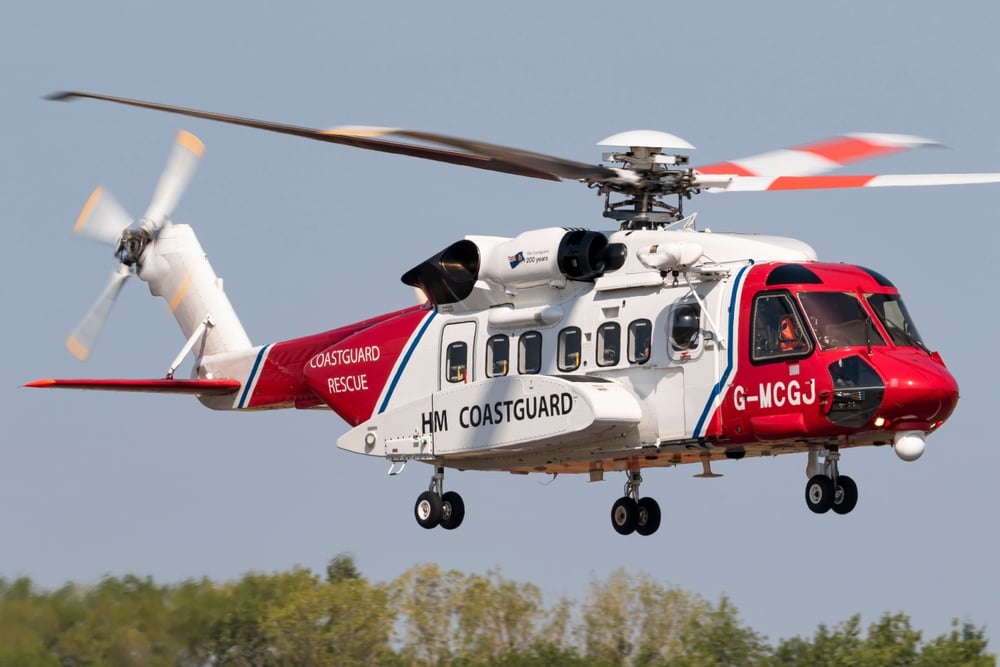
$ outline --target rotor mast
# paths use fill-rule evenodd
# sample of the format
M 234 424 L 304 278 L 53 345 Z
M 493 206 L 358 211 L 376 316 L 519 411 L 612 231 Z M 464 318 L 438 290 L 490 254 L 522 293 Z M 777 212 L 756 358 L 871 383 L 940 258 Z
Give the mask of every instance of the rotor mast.
M 628 146 L 628 152 L 609 152 L 602 155 L 602 161 L 622 164 L 625 169 L 638 177 L 631 183 L 607 182 L 590 183 L 605 196 L 604 217 L 619 221 L 622 229 L 655 228 L 678 221 L 683 217 L 683 201 L 698 191 L 693 186 L 693 172 L 687 167 L 689 155 L 679 153 L 665 153 L 663 149 L 680 150 L 692 150 L 693 146 L 679 137 L 665 132 L 649 130 L 635 130 L 615 134 L 597 143 L 603 146 Z M 677 195 L 677 205 L 668 204 L 662 197 Z M 611 193 L 625 195 L 625 199 L 612 201 Z

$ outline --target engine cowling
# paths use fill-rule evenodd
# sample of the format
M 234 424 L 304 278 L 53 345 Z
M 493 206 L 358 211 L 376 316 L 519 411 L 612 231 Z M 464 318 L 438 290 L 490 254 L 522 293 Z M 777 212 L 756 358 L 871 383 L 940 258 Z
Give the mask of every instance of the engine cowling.
M 557 284 L 570 280 L 589 282 L 597 279 L 606 271 L 619 268 L 624 264 L 626 251 L 623 244 L 610 244 L 603 233 L 587 230 L 552 227 L 523 233 L 511 239 L 494 237 L 473 237 L 456 242 L 404 274 L 401 279 L 404 283 L 421 289 L 430 301 L 436 304 L 447 304 L 462 301 L 472 293 L 477 279 L 507 288 L 518 289 Z

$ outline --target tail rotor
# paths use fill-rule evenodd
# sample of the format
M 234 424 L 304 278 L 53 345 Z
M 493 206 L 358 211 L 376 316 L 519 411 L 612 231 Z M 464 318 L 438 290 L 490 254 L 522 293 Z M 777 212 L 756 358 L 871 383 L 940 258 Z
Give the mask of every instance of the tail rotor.
M 204 144 L 190 132 L 179 131 L 144 217 L 136 221 L 104 187 L 98 187 L 89 197 L 73 229 L 73 233 L 114 247 L 114 253 L 119 262 L 105 288 L 80 323 L 66 340 L 66 345 L 73 356 L 82 361 L 87 359 L 116 299 L 130 276 L 134 273 L 139 274 L 144 264 L 152 259 L 155 252 L 155 241 L 161 231 L 170 224 L 169 218 L 184 192 L 204 151 Z

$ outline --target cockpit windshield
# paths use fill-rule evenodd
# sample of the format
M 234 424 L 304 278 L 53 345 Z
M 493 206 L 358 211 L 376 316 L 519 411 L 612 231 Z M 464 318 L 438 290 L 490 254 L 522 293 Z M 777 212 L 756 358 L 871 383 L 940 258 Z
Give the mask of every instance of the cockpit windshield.
M 842 292 L 801 292 L 799 298 L 822 350 L 853 346 L 869 346 L 886 345 L 884 340 L 872 322 L 867 312 L 854 294 Z
M 895 345 L 906 346 L 915 346 L 927 350 L 909 315 L 901 298 L 894 294 L 871 294 L 867 299 L 872 309 L 876 314 Z

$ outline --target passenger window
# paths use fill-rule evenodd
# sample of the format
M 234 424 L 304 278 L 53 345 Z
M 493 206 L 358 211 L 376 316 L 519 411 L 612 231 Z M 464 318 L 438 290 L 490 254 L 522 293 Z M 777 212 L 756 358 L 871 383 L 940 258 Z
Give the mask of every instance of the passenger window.
M 468 347 L 466 343 L 460 341 L 449 344 L 446 349 L 446 361 L 447 373 L 446 375 L 448 382 L 454 383 L 467 382 L 468 354 Z
M 647 319 L 642 319 L 631 322 L 628 329 L 628 358 L 630 363 L 643 364 L 649 360 L 650 356 L 652 327 L 652 323 Z
M 509 337 L 503 334 L 499 334 L 493 336 L 488 339 L 486 347 L 487 352 L 486 367 L 488 377 L 507 376 L 509 363 Z
M 669 337 L 672 351 L 679 352 L 694 350 L 699 346 L 701 329 L 700 320 L 700 307 L 696 302 L 677 305 L 672 311 L 669 323 Z
M 752 360 L 759 361 L 791 357 L 799 357 L 807 355 L 812 349 L 811 340 L 805 333 L 800 316 L 788 293 L 759 294 L 754 301 L 752 329 L 753 333 Z
M 582 340 L 582 334 L 580 328 L 576 327 L 570 327 L 560 331 L 558 338 L 558 370 L 566 372 L 573 371 L 580 367 L 581 362 Z
M 519 359 L 518 372 L 522 374 L 536 374 L 540 372 L 541 368 L 541 358 L 542 338 L 541 333 L 534 331 L 530 331 L 524 333 L 519 336 Z
M 607 322 L 599 327 L 597 334 L 597 364 L 604 367 L 617 365 L 620 358 L 620 343 L 621 333 L 620 324 L 613 322 Z

